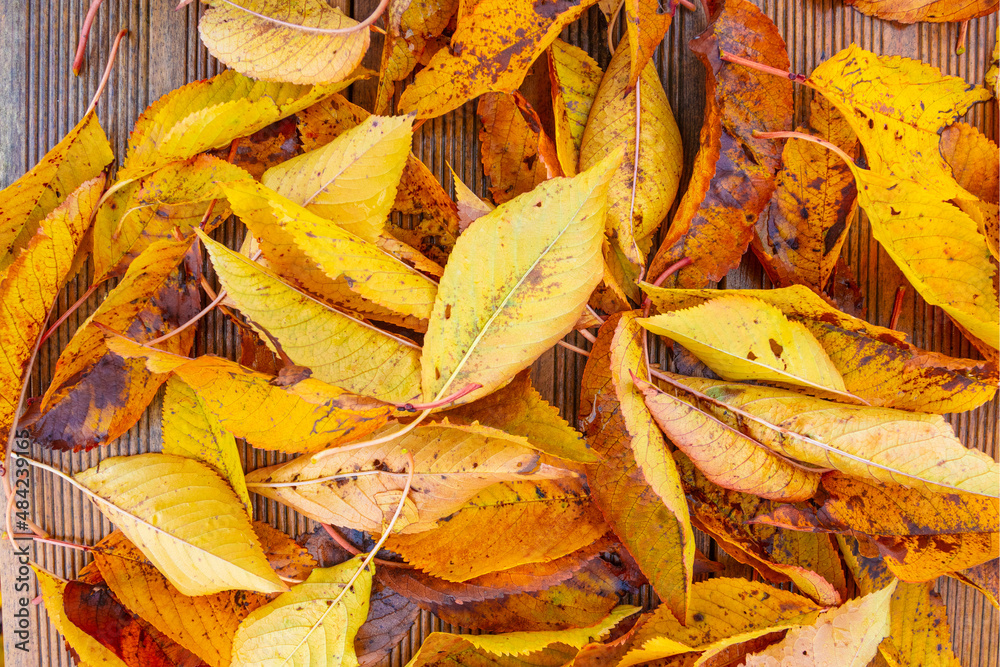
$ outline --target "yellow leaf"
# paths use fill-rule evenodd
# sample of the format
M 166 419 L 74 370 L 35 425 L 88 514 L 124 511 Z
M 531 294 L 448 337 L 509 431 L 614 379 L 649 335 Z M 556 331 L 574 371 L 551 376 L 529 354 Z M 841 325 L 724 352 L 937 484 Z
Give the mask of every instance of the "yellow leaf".
M 435 283 L 397 258 L 365 240 L 314 214 L 259 184 L 246 182 L 226 185 L 224 190 L 233 208 L 260 242 L 264 257 L 276 271 L 294 281 L 301 287 L 331 303 L 341 304 L 379 320 L 413 326 L 410 321 L 426 320 L 430 315 L 437 287 Z M 384 318 L 383 313 L 402 313 L 403 319 Z
M 422 387 L 426 400 L 438 400 L 475 382 L 484 386 L 461 399 L 467 403 L 500 387 L 572 329 L 602 274 L 600 251 L 607 204 L 608 182 L 621 155 L 613 155 L 577 177 L 552 179 L 478 219 L 457 241 L 442 278 L 424 342 L 422 361 Z
M 833 468 L 859 478 L 894 483 L 935 492 L 961 492 L 1000 498 L 1000 466 L 983 452 L 965 447 L 955 436 L 950 425 L 939 416 L 888 409 L 840 405 L 780 389 L 723 383 L 710 380 L 672 376 L 678 383 L 698 390 L 749 415 L 745 422 L 748 434 L 779 453 L 799 461 L 824 468 Z M 722 416 L 720 408 L 711 408 L 717 417 L 733 426 L 734 416 Z
M 762 634 L 778 631 L 811 622 L 822 609 L 805 597 L 758 582 L 753 582 L 740 578 L 717 578 L 693 584 L 689 609 L 689 622 L 680 624 L 664 606 L 639 620 L 631 643 L 632 647 L 617 666 L 625 667 L 694 651 L 704 651 L 707 658 L 734 644 Z
M 980 201 L 967 201 L 959 200 L 955 203 L 977 221 L 977 225 L 986 238 L 991 252 L 995 258 L 1000 258 L 1000 226 L 998 222 L 997 205 L 1000 200 L 1000 153 L 997 145 L 975 128 L 965 123 L 959 122 L 945 128 L 941 135 L 941 152 L 950 166 L 956 179 L 961 186 L 977 197 Z
M 629 87 L 629 46 L 621 43 L 602 78 L 582 139 L 579 168 L 584 171 L 625 146 L 625 157 L 614 174 L 610 185 L 607 227 L 609 234 L 616 239 L 626 258 L 634 264 L 645 266 L 646 254 L 641 251 L 638 242 L 654 234 L 672 205 L 679 185 L 683 156 L 680 134 L 654 64 L 648 62 L 642 70 L 638 88 L 631 87 L 627 95 L 622 94 Z
M 176 162 L 159 169 L 144 179 L 117 191 L 99 208 L 94 225 L 94 245 L 95 283 L 125 271 L 127 263 L 157 239 L 175 239 L 175 229 L 183 235 L 190 235 L 194 227 L 199 226 L 212 201 L 217 199 L 205 230 L 210 231 L 228 216 L 230 212 L 218 183 L 251 178 L 245 171 L 223 160 L 207 155 L 200 155 L 189 160 Z
M 354 638 L 368 614 L 374 566 L 364 569 L 349 587 L 345 587 L 362 563 L 363 557 L 359 556 L 333 567 L 315 569 L 306 581 L 297 585 L 268 604 L 254 611 L 241 623 L 233 642 L 233 664 L 238 666 L 273 667 L 289 664 L 323 667 L 358 667 Z
M 357 393 L 373 396 L 389 402 L 407 402 L 415 399 L 420 393 L 419 347 L 411 342 L 383 331 L 331 308 L 285 283 L 272 272 L 204 236 L 203 242 L 208 250 L 223 287 L 228 291 L 227 300 L 245 315 L 255 329 L 267 333 L 263 337 L 274 347 L 271 336 L 294 363 L 310 368 L 317 379 Z
M 321 217 L 334 221 L 343 228 L 373 243 L 382 230 L 396 196 L 397 187 L 410 152 L 412 118 L 370 116 L 357 126 L 346 131 L 324 146 L 282 163 L 268 170 L 262 179 L 263 184 Z
M 390 535 L 385 547 L 399 553 L 408 561 L 423 571 L 448 581 L 462 581 L 529 563 L 545 563 L 569 554 L 594 542 L 609 529 L 593 505 L 582 482 L 574 477 L 561 480 L 544 480 L 494 484 L 479 493 L 433 530 L 407 535 Z
M 42 226 L 31 238 L 27 246 L 6 269 L 0 269 L 0 301 L 5 305 L 0 311 L 0 417 L 0 442 L 6 443 L 18 411 L 29 365 L 34 357 L 36 342 L 43 332 L 52 304 L 69 277 L 68 273 L 81 241 L 89 227 L 91 214 L 96 207 L 104 186 L 104 176 L 99 176 L 84 183 L 44 218 Z
M 426 659 L 423 654 L 431 656 L 443 650 L 452 650 L 459 647 L 454 643 L 460 641 L 470 645 L 479 651 L 499 656 L 523 656 L 540 651 L 554 644 L 558 644 L 576 648 L 580 648 L 593 641 L 598 641 L 609 633 L 622 620 L 642 610 L 638 607 L 622 605 L 612 610 L 608 616 L 592 626 L 562 630 L 529 632 L 531 631 L 475 635 L 470 634 L 452 635 L 445 633 L 433 633 L 427 637 L 417 654 L 412 659 L 412 665 L 422 665 Z
M 554 118 L 554 136 L 559 162 L 565 175 L 574 177 L 578 172 L 579 154 L 587 121 L 604 73 L 596 61 L 583 50 L 557 38 L 548 49 L 549 74 L 552 88 L 552 102 Z
M 79 188 L 83 183 L 100 175 L 103 168 L 114 159 L 109 142 L 94 112 L 84 116 L 77 125 L 30 170 L 16 181 L 0 192 L 0 274 L 16 259 L 18 250 L 25 247 L 36 232 L 39 224 L 66 196 Z
M 176 317 L 188 318 L 194 315 L 185 311 L 198 307 L 196 300 L 170 317 L 164 317 L 151 300 L 158 290 L 165 289 L 175 293 L 180 285 L 165 284 L 187 252 L 192 242 L 163 239 L 153 243 L 132 262 L 124 276 L 92 315 L 81 325 L 59 356 L 51 382 L 40 403 L 40 420 L 51 414 L 49 425 L 39 424 L 34 431 L 52 432 L 45 439 L 64 438 L 72 446 L 81 443 L 88 447 L 111 441 L 129 429 L 140 417 L 167 376 L 148 373 L 141 363 L 125 363 L 107 352 L 104 332 L 97 325 L 121 332 L 132 331 L 133 323 L 139 321 L 134 334 L 142 341 L 148 340 L 166 331 L 156 331 L 177 326 Z M 165 349 L 178 354 L 186 352 L 194 341 L 194 331 L 186 331 L 162 343 Z M 150 320 L 160 325 L 156 330 L 140 319 L 144 312 L 151 314 Z M 74 405 L 74 396 L 87 407 L 85 411 Z M 72 436 L 59 436 L 64 430 Z
M 494 206 L 488 202 L 483 200 L 470 189 L 452 169 L 453 182 L 455 190 L 455 198 L 459 219 L 459 230 L 464 231 L 473 221 L 494 210 Z
M 511 435 L 525 437 L 532 447 L 548 454 L 568 460 L 580 462 L 596 462 L 597 458 L 576 429 L 572 428 L 560 415 L 558 409 L 544 400 L 531 384 L 528 371 L 522 371 L 508 385 L 477 401 L 440 413 L 453 424 L 480 424 L 500 429 Z
M 377 400 L 356 395 L 318 380 L 307 378 L 289 386 L 275 386 L 274 377 L 252 371 L 228 360 L 206 355 L 193 360 L 137 345 L 112 336 L 106 341 L 111 350 L 126 358 L 143 358 L 150 370 L 160 373 L 174 372 L 197 393 L 203 404 L 218 420 L 222 427 L 257 447 L 291 453 L 311 452 L 343 442 L 362 438 L 385 424 L 394 410 L 392 406 Z
M 625 14 L 624 21 L 627 30 L 631 63 L 628 81 L 625 87 L 634 87 L 644 69 L 660 45 L 672 22 L 676 5 L 670 4 L 667 12 L 661 13 L 658 0 L 625 0 L 624 5 Z
M 640 381 L 636 383 L 645 396 L 646 404 L 657 423 L 671 442 L 687 455 L 712 482 L 727 489 L 755 494 L 764 498 L 789 502 L 807 500 L 815 494 L 820 481 L 820 474 L 794 464 L 774 454 L 771 450 L 688 402 Z
M 438 519 L 452 514 L 479 492 L 494 483 L 505 481 L 515 482 L 573 476 L 572 472 L 539 463 L 540 456 L 524 439 L 487 427 L 444 424 L 421 426 L 387 443 L 340 453 L 334 447 L 320 458 L 306 455 L 285 463 L 255 470 L 248 477 L 248 486 L 253 491 L 287 505 L 315 520 L 373 533 L 381 533 L 392 517 L 396 505 L 377 502 L 380 494 L 402 491 L 410 471 L 407 453 L 413 456 L 413 482 L 407 497 L 418 516 L 402 527 L 397 522 L 396 531 L 401 534 L 418 533 L 434 528 Z M 375 435 L 386 435 L 399 427 L 392 426 Z
M 577 650 L 556 643 L 545 649 L 526 655 L 513 656 L 507 655 L 501 656 L 482 651 L 466 640 L 473 635 L 464 634 L 460 635 L 438 632 L 433 632 L 425 639 L 407 667 L 563 667 L 573 659 Z
M 603 461 L 588 468 L 588 479 L 596 501 L 611 527 L 625 544 L 665 605 L 678 617 L 684 617 L 693 574 L 695 546 L 687 506 L 680 479 L 667 446 L 630 374 L 646 375 L 641 329 L 636 322 L 637 310 L 611 316 L 600 329 L 582 378 L 580 417 L 589 441 Z
M 844 381 L 820 344 L 802 324 L 788 320 L 779 309 L 763 301 L 740 295 L 723 295 L 700 306 L 641 319 L 638 323 L 650 331 L 681 344 L 722 377 L 731 380 L 762 380 L 806 387 L 811 389 L 840 394 L 845 393 Z
M 926 302 L 940 307 L 959 324 L 984 343 L 995 349 L 1000 345 L 1000 305 L 994 283 L 998 272 L 984 237 L 974 220 L 955 205 L 942 200 L 943 194 L 922 177 L 917 181 L 886 176 L 850 165 L 859 185 L 859 203 L 868 215 L 873 235 Z
M 449 48 L 438 51 L 427 66 L 419 72 L 400 97 L 399 108 L 402 113 L 416 112 L 419 119 L 440 116 L 487 92 L 512 92 L 520 86 L 531 64 L 558 36 L 564 27 L 578 18 L 595 0 L 572 0 L 556 6 L 539 5 L 531 0 L 481 0 L 467 13 L 459 12 L 459 20 Z
M 264 81 L 287 82 L 295 84 L 327 84 L 344 81 L 354 73 L 369 46 L 370 36 L 367 27 L 340 34 L 327 32 L 355 28 L 358 23 L 321 0 L 299 0 L 292 5 L 280 0 L 210 0 L 210 7 L 200 19 L 198 27 L 202 41 L 213 56 L 240 73 Z
M 260 593 L 232 590 L 201 596 L 186 596 L 179 592 L 120 531 L 115 531 L 95 545 L 93 556 L 102 576 L 118 600 L 130 611 L 154 626 L 170 638 L 214 667 L 225 667 L 229 665 L 233 638 L 239 624 L 251 611 L 267 602 L 267 597 Z M 261 524 L 254 524 L 256 531 Z
M 775 306 L 790 319 L 804 325 L 822 345 L 842 376 L 848 391 L 875 406 L 939 413 L 958 412 L 974 408 L 991 399 L 997 392 L 996 369 L 982 360 L 957 359 L 919 349 L 908 342 L 905 334 L 871 324 L 836 310 L 812 291 L 800 286 L 769 290 L 677 290 L 658 288 L 642 283 L 642 289 L 659 311 L 669 311 L 698 305 L 724 294 L 750 296 Z
M 77 474 L 72 478 L 60 474 L 91 498 L 104 513 L 180 592 L 186 595 L 206 595 L 229 589 L 242 589 L 270 593 L 287 589 L 269 566 L 244 509 L 235 494 L 216 472 L 201 462 L 168 454 L 148 453 L 102 460 L 100 465 Z M 53 468 L 35 463 L 53 472 Z
M 283 83 L 268 83 L 251 79 L 229 69 L 209 80 L 192 82 L 165 95 L 148 107 L 139 118 L 129 138 L 129 151 L 117 176 L 120 183 L 140 177 L 174 161 L 186 159 L 205 151 L 229 145 L 233 139 L 251 134 L 284 117 L 292 114 L 349 85 L 354 79 L 327 86 L 302 86 Z
M 49 618 L 79 658 L 80 662 L 90 667 L 128 667 L 125 663 L 114 653 L 94 638 L 69 621 L 66 617 L 63 600 L 66 583 L 38 566 L 32 564 Z
M 996 531 L 988 533 L 961 533 L 908 536 L 880 536 L 872 539 L 883 557 L 886 566 L 893 575 L 906 582 L 930 582 L 941 576 L 980 565 L 996 559 L 1000 554 L 1000 535 Z
M 182 381 L 175 377 L 167 380 L 161 421 L 162 453 L 186 457 L 200 461 L 213 469 L 229 484 L 245 506 L 249 517 L 253 517 L 252 505 L 248 494 L 241 461 L 233 435 L 222 428 L 218 421 L 205 407 L 196 393 Z
M 894 583 L 879 591 L 849 602 L 838 608 L 821 613 L 814 624 L 791 629 L 782 641 L 759 653 L 747 656 L 744 667 L 865 667 L 876 654 L 879 644 L 890 632 L 889 614 L 890 600 L 895 587 Z
M 1000 586 L 998 580 L 1000 576 L 1000 557 L 977 566 L 956 572 L 951 572 L 947 575 L 981 592 L 994 607 L 1000 609 Z
M 917 181 L 942 200 L 971 197 L 956 181 L 939 149 L 940 132 L 966 112 L 975 103 L 988 99 L 990 93 L 980 86 L 971 86 L 959 77 L 943 75 L 939 69 L 915 60 L 894 56 L 877 56 L 853 44 L 825 61 L 813 71 L 806 83 L 827 97 L 851 124 L 865 150 L 869 165 L 873 173 Z

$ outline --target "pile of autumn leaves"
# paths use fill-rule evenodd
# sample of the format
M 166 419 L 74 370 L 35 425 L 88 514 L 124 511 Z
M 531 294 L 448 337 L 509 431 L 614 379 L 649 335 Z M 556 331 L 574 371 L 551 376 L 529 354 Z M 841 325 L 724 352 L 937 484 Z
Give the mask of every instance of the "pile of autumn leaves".
M 512 71 L 460 75 L 446 92 L 417 80 L 401 102 L 429 118 L 480 95 L 481 147 L 494 205 L 455 181 L 457 205 L 410 150 L 414 116 L 370 115 L 337 93 L 369 72 L 354 69 L 328 84 L 267 83 L 231 71 L 171 92 L 142 113 L 111 187 L 102 173 L 114 156 L 92 112 L 30 172 L 0 195 L 1 396 L 20 397 L 55 298 L 89 255 L 95 284 L 118 281 L 65 345 L 45 394 L 17 421 L 19 403 L 0 402 L 0 436 L 19 423 L 40 447 L 81 449 L 109 443 L 133 426 L 163 386 L 162 452 L 114 458 L 68 479 L 119 528 L 92 549 L 93 562 L 72 582 L 36 569 L 49 616 L 84 664 L 371 665 L 386 656 L 424 608 L 453 623 L 493 634 L 432 634 L 410 663 L 558 667 L 583 659 L 609 665 L 812 664 L 812 655 L 851 664 L 955 664 L 942 605 L 926 583 L 948 574 L 978 588 L 996 604 L 998 466 L 990 457 L 962 445 L 940 414 L 974 409 L 994 398 L 997 383 L 996 146 L 956 118 L 989 93 L 917 62 L 847 48 L 819 67 L 805 83 L 818 92 L 808 129 L 828 145 L 757 136 L 792 129 L 791 80 L 724 60 L 729 54 L 787 71 L 788 59 L 776 27 L 749 1 L 727 0 L 693 46 L 712 78 L 695 172 L 652 262 L 644 263 L 680 183 L 680 136 L 660 84 L 634 20 L 605 73 L 587 54 L 553 38 L 585 5 L 543 17 L 528 2 L 509 10 L 534 13 Z M 954 359 L 913 347 L 904 335 L 841 312 L 824 293 L 858 205 L 867 215 L 876 238 L 927 302 L 943 307 L 988 359 Z M 569 332 L 597 328 L 582 382 L 578 432 L 532 388 L 526 369 Z M 196 328 L 181 328 L 207 306 L 223 309 L 241 337 L 240 363 L 210 355 L 191 358 Z M 694 579 L 715 566 L 695 549 L 695 527 L 768 582 L 793 582 L 796 593 L 739 578 Z M 297 540 L 253 519 L 252 491 L 327 525 Z M 735 266 L 750 244 L 782 290 L 704 290 Z M 539 56 L 548 63 L 552 132 L 524 95 L 499 92 Z M 493 4 L 487 0 L 459 20 L 455 35 L 487 34 Z M 236 441 L 289 456 L 245 474 Z M 210 233 L 233 213 L 248 230 L 242 248 L 227 248 Z M 648 581 L 662 602 L 653 612 L 619 604 L 620 598 Z M 653 334 L 674 342 L 670 373 L 647 361 Z M 421 73 L 460 68 L 472 49 L 441 50 Z M 201 298 L 204 250 L 224 292 Z M 481 40 L 480 60 L 496 57 L 503 35 Z M 392 32 L 380 81 L 396 77 Z M 410 229 L 386 224 L 393 211 L 416 216 Z M 440 16 L 414 40 L 446 29 Z

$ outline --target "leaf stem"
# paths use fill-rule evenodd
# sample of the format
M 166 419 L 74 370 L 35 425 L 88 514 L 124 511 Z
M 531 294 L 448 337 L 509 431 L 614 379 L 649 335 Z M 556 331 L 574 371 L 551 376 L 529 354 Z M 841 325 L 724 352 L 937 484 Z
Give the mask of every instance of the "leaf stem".
M 315 453 L 310 463 L 314 464 L 327 457 L 344 452 L 368 447 L 389 442 L 398 438 L 413 430 L 418 425 L 432 412 L 432 409 L 426 409 L 413 421 L 396 431 L 372 440 L 355 443 L 344 446 L 335 447 Z
M 471 383 L 461 390 L 452 395 L 430 403 L 416 404 L 409 403 L 405 404 L 395 404 L 400 408 L 408 411 L 429 410 L 437 409 L 457 400 L 474 391 L 482 387 L 480 383 Z
M 805 75 L 793 73 L 771 66 L 720 50 L 720 58 L 725 61 L 735 64 L 737 64 L 769 74 L 785 78 L 798 83 L 804 83 L 808 80 Z
M 963 55 L 966 51 L 966 40 L 969 23 L 968 19 L 960 23 L 959 29 L 959 33 L 957 38 L 955 51 L 956 55 Z
M 329 35 L 349 35 L 366 29 L 377 21 L 381 16 L 389 4 L 389 0 L 382 0 L 371 15 L 365 20 L 347 28 L 340 28 L 334 29 L 304 26 L 299 24 L 284 21 L 263 14 L 242 6 L 231 0 L 222 0 L 223 2 L 263 20 L 286 27 L 305 32 Z
M 753 131 L 753 137 L 772 139 L 784 139 L 789 138 L 806 140 L 822 146 L 834 152 L 844 160 L 850 166 L 856 166 L 854 160 L 844 151 L 834 144 L 821 138 L 801 132 L 793 131 L 781 131 L 765 132 Z
M 87 291 L 71 306 L 44 332 L 39 342 L 39 345 L 43 344 L 55 331 L 60 325 L 92 296 L 100 283 L 95 283 L 89 287 Z
M 31 539 L 35 541 L 62 547 L 89 552 L 95 551 L 94 547 L 87 545 L 79 544 L 63 540 L 38 536 L 32 533 L 25 534 L 14 534 L 14 539 Z
M 583 349 L 571 344 L 561 340 L 558 340 L 557 344 L 569 350 L 585 357 L 589 358 L 590 354 L 589 352 Z
M 72 67 L 73 75 L 79 76 L 85 56 L 88 39 L 94 20 L 103 0 L 92 0 L 84 19 Z
M 332 539 L 347 552 L 355 556 L 360 555 L 362 552 L 350 542 L 338 531 L 331 524 L 322 523 L 320 524 Z M 403 569 L 412 569 L 415 567 L 409 564 L 391 561 L 376 558 L 372 561 L 378 566 L 391 567 Z
M 128 34 L 128 29 L 121 29 L 118 33 L 114 41 L 105 70 L 96 92 L 87 110 L 88 113 L 96 108 L 97 103 L 103 92 L 110 77 L 111 71 L 114 64 L 121 40 Z
M 902 310 L 903 300 L 906 290 L 906 286 L 898 286 L 896 293 L 893 308 L 889 323 L 889 329 L 896 329 L 897 324 Z

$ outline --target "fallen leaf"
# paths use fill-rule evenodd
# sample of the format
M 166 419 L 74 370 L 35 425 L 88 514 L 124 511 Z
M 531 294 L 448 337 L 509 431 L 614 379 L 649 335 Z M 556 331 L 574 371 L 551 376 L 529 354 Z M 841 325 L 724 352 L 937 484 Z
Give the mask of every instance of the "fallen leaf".
M 572 176 L 578 173 L 579 156 L 586 125 L 604 73 L 596 61 L 583 50 L 556 38 L 548 49 L 548 59 L 554 121 L 554 137 L 559 163 L 565 175 Z
M 264 174 L 261 183 L 319 216 L 335 222 L 341 227 L 368 241 L 375 242 L 382 230 L 396 196 L 396 192 L 405 164 L 410 153 L 412 118 L 369 116 L 358 125 L 343 132 L 327 144 L 273 167 Z
M 399 110 L 403 113 L 416 112 L 418 118 L 436 117 L 455 109 L 486 92 L 512 92 L 519 87 L 532 63 L 556 38 L 565 26 L 577 19 L 595 0 L 570 0 L 553 6 L 536 0 L 480 0 L 466 13 L 459 11 L 458 24 L 448 48 L 437 52 L 426 67 L 418 73 L 399 99 Z
M 266 605 L 253 611 L 240 625 L 233 640 L 233 665 L 278 666 L 286 663 L 351 667 L 358 664 L 353 640 L 368 613 L 373 566 L 365 567 L 355 580 L 354 575 L 361 565 L 363 558 L 358 557 L 332 568 L 316 568 L 305 582 L 296 585 Z
M 330 307 L 283 281 L 271 271 L 205 237 L 203 241 L 213 260 L 213 264 L 228 295 L 227 300 L 249 319 L 251 326 L 262 333 L 272 349 L 279 350 L 294 362 L 310 368 L 315 378 L 357 393 L 373 396 L 388 401 L 410 401 L 420 394 L 419 347 L 404 338 L 384 332 L 369 324 Z
M 620 156 L 612 156 L 572 179 L 552 179 L 478 219 L 458 240 L 442 277 L 424 343 L 421 361 L 423 393 L 427 400 L 437 400 L 474 382 L 483 386 L 461 399 L 465 403 L 495 391 L 572 329 L 601 275 L 599 248 L 603 234 L 609 180 Z
M 369 613 L 355 638 L 354 645 L 360 667 L 373 667 L 386 659 L 407 635 L 420 615 L 420 609 L 415 603 L 382 584 L 376 579 L 373 583 L 373 588 L 369 603 Z
M 668 2 L 666 11 L 661 11 L 659 0 L 624 0 L 624 22 L 628 36 L 631 66 L 628 82 L 625 87 L 630 88 L 635 86 L 643 70 L 650 61 L 670 27 L 677 5 L 675 1 Z
M 843 396 L 846 388 L 842 377 L 819 343 L 803 325 L 787 319 L 779 309 L 762 301 L 739 295 L 723 295 L 702 305 L 637 320 L 644 328 L 681 344 L 723 378 L 731 380 L 761 380 L 799 386 Z
M 899 579 L 906 582 L 928 582 L 944 575 L 980 565 L 997 558 L 1000 553 L 1000 535 L 996 532 L 986 533 L 961 533 L 891 537 L 880 536 L 872 539 L 883 558 L 886 566 Z
M 820 294 L 830 279 L 857 211 L 856 202 L 857 190 L 848 166 L 835 154 L 810 142 L 790 141 L 785 143 L 782 154 L 782 169 L 778 174 L 775 192 L 757 222 L 752 247 L 773 282 L 781 286 L 804 284 Z M 808 127 L 799 128 L 834 144 L 851 156 L 856 156 L 858 144 L 857 138 L 846 119 L 827 99 L 817 95 L 811 103 Z
M 437 529 L 409 535 L 391 535 L 385 547 L 401 554 L 406 560 L 425 572 L 449 581 L 467 581 L 476 577 L 530 563 L 542 563 L 555 560 L 589 545 L 607 532 L 608 528 L 590 499 L 583 483 L 573 477 L 563 480 L 545 480 L 495 484 L 482 491 L 451 515 L 441 520 Z
M 488 427 L 444 424 L 420 426 L 386 443 L 340 453 L 335 448 L 324 453 L 322 457 L 303 456 L 288 462 L 256 470 L 248 476 L 247 484 L 254 492 L 292 507 L 317 521 L 380 534 L 391 518 L 411 470 L 413 477 L 406 503 L 416 512 L 416 520 L 396 524 L 396 531 L 402 535 L 432 530 L 438 520 L 455 512 L 480 491 L 497 482 L 567 477 L 574 473 L 539 463 L 539 453 L 529 447 L 525 440 Z M 396 493 L 396 503 L 379 502 L 381 498 Z M 385 435 L 399 429 L 392 425 L 374 436 Z M 408 455 L 413 455 L 413 464 L 408 464 Z
M 821 344 L 841 375 L 848 392 L 876 406 L 940 413 L 957 412 L 972 409 L 991 399 L 997 393 L 996 366 L 980 360 L 958 359 L 920 349 L 909 343 L 905 334 L 877 326 L 837 310 L 811 291 L 799 286 L 770 290 L 676 290 L 659 288 L 643 283 L 642 289 L 659 311 L 671 311 L 702 304 L 721 295 L 750 296 L 775 306 L 790 319 L 804 325 Z
M 941 151 L 959 184 L 981 201 L 960 200 L 956 202 L 963 210 L 976 220 L 981 233 L 986 237 L 989 248 L 995 259 L 1000 257 L 1000 226 L 998 222 L 997 205 L 1000 201 L 1000 152 L 997 145 L 975 128 L 965 123 L 959 122 L 945 128 L 941 134 Z
M 503 204 L 517 196 L 533 190 L 538 184 L 554 176 L 562 175 L 554 143 L 546 133 L 536 112 L 519 92 L 509 93 L 486 93 L 480 97 L 477 112 L 480 122 L 479 140 L 484 173 L 490 183 L 489 190 L 495 204 Z
M 455 199 L 459 221 L 459 230 L 464 231 L 477 219 L 494 210 L 494 206 L 477 195 L 465 184 L 455 172 L 451 170 L 455 192 Z
M 994 0 L 975 0 L 957 3 L 951 0 L 853 0 L 850 5 L 864 13 L 885 20 L 903 23 L 926 22 L 959 22 L 988 15 L 997 11 L 998 3 Z
M 610 185 L 607 230 L 631 264 L 644 265 L 649 248 L 641 249 L 638 244 L 655 233 L 673 203 L 680 179 L 683 156 L 680 133 L 654 64 L 646 63 L 636 84 L 629 87 L 629 47 L 623 42 L 618 47 L 602 79 L 582 139 L 579 168 L 585 170 L 625 147 L 625 157 L 615 172 Z
M 948 576 L 956 579 L 980 591 L 995 608 L 1000 608 L 1000 559 L 993 559 L 982 564 L 956 572 L 949 572 Z
M 636 321 L 636 312 L 611 315 L 600 330 L 582 378 L 579 423 L 601 461 L 588 467 L 587 476 L 597 505 L 666 606 L 678 617 L 684 617 L 693 574 L 694 539 L 679 477 L 663 437 L 645 406 L 642 395 L 629 374 L 645 375 L 647 371 L 643 357 L 642 332 Z
M 201 16 L 198 25 L 201 40 L 213 56 L 240 73 L 264 81 L 289 82 L 295 84 L 327 84 L 344 81 L 354 73 L 368 48 L 370 39 L 367 27 L 357 28 L 358 23 L 321 0 L 300 0 L 293 5 L 276 0 L 241 0 L 239 4 L 225 0 L 209 0 L 211 7 Z
M 232 488 L 246 508 L 249 517 L 253 518 L 253 510 L 245 482 L 242 464 L 235 440 L 232 434 L 224 430 L 218 420 L 206 408 L 196 392 L 177 377 L 172 377 L 166 382 L 161 421 L 162 447 L 163 453 L 186 457 L 200 461 L 215 470 Z
M 0 192 L 0 275 L 17 257 L 17 251 L 26 247 L 36 233 L 40 222 L 71 194 L 86 182 L 99 176 L 104 167 L 114 159 L 110 145 L 95 113 L 87 113 L 59 143 L 46 153 L 33 168 Z
M 840 608 L 824 612 L 817 618 L 814 625 L 792 628 L 782 641 L 759 653 L 748 656 L 744 667 L 769 667 L 773 666 L 802 667 L 842 665 L 846 667 L 864 667 L 874 657 L 880 643 L 890 632 L 888 607 L 895 585 L 891 584 L 880 591 L 846 603 Z
M 51 308 L 59 292 L 69 278 L 69 271 L 80 244 L 90 225 L 90 217 L 96 206 L 104 186 L 105 177 L 99 176 L 84 183 L 43 219 L 43 226 L 34 233 L 26 247 L 9 266 L 0 270 L 0 301 L 5 305 L 0 311 L 0 428 L 0 442 L 8 442 L 11 430 L 18 415 L 28 373 L 35 356 L 37 343 L 45 328 Z M 5 448 L 0 463 L 6 455 Z
M 790 129 L 792 121 L 792 85 L 789 80 L 721 60 L 721 51 L 788 71 L 789 61 L 781 34 L 761 10 L 747 0 L 723 0 L 706 31 L 693 40 L 691 47 L 706 69 L 706 104 L 699 151 L 695 158 L 691 180 L 647 273 L 654 280 L 673 264 L 688 256 L 693 262 L 667 281 L 685 287 L 703 287 L 707 282 L 720 280 L 730 269 L 735 268 L 751 240 L 756 220 L 774 192 L 774 179 L 780 167 L 780 144 L 752 136 L 754 132 Z
M 753 494 L 773 500 L 792 502 L 807 500 L 815 494 L 820 481 L 820 474 L 776 455 L 769 449 L 690 403 L 643 382 L 636 382 L 653 417 L 670 442 L 682 450 L 712 482 L 727 489 Z

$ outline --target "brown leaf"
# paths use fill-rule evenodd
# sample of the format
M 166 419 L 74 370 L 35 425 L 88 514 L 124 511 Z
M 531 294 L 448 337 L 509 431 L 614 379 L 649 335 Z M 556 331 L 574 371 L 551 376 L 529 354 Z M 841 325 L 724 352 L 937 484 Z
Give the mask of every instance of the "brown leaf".
M 996 0 L 963 0 L 959 2 L 951 0 L 852 0 L 849 4 L 864 13 L 881 19 L 903 23 L 926 22 L 959 22 L 988 15 L 997 11 L 998 4 Z
M 777 142 L 753 137 L 753 132 L 792 129 L 792 83 L 788 80 L 721 60 L 720 51 L 751 59 L 782 70 L 790 68 L 784 41 L 772 22 L 748 0 L 724 0 L 708 28 L 692 42 L 692 48 L 710 74 L 707 78 L 707 102 L 701 136 L 702 144 L 694 163 L 692 179 L 647 274 L 653 279 L 683 257 L 689 257 L 694 263 L 680 270 L 671 282 L 688 287 L 703 287 L 707 282 L 719 280 L 736 265 L 751 240 L 753 227 L 774 190 L 774 180 L 780 165 L 780 146 Z

